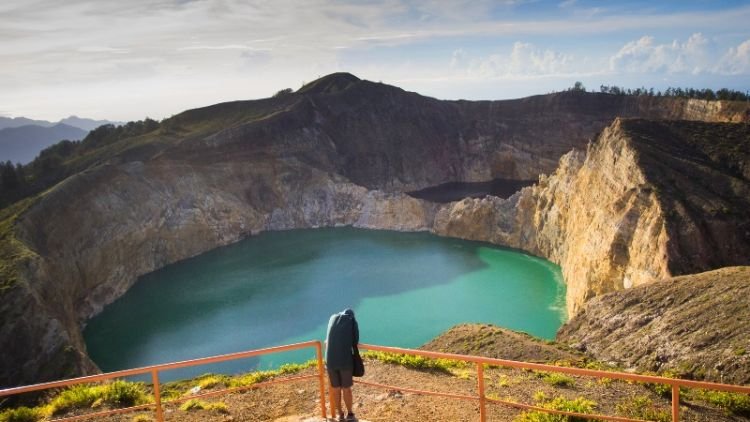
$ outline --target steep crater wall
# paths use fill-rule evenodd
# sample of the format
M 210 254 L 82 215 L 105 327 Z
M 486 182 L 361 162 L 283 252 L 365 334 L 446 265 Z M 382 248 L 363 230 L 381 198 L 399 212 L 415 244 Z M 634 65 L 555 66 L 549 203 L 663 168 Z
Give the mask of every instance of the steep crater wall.
M 750 155 L 750 128 L 746 125 L 630 120 L 618 119 L 589 146 L 586 153 L 574 151 L 562 157 L 557 171 L 549 177 L 542 176 L 537 185 L 527 188 L 506 200 L 496 198 L 468 199 L 442 207 L 436 215 L 434 231 L 439 234 L 487 241 L 519 248 L 546 257 L 560 265 L 567 284 L 568 315 L 574 316 L 587 300 L 599 294 L 633 287 L 674 275 L 694 273 L 731 265 L 746 265 L 750 260 L 750 181 L 743 172 Z M 701 134 L 722 134 L 728 145 L 721 147 L 715 138 Z M 732 151 L 732 159 L 727 159 L 726 150 Z
M 51 377 L 70 376 L 96 371 L 96 367 L 87 357 L 81 329 L 86 320 L 127 291 L 140 276 L 169 264 L 236 241 L 260 231 L 350 225 L 357 227 L 413 231 L 428 230 L 436 206 L 404 195 L 367 190 L 344 179 L 294 162 L 273 161 L 215 164 L 200 166 L 166 160 L 132 162 L 121 165 L 106 165 L 76 176 L 59 185 L 25 213 L 17 222 L 18 232 L 41 255 L 25 269 L 27 282 L 13 286 L 12 301 L 3 302 L 2 314 L 11 316 L 3 325 L 0 336 L 14 340 L 3 356 L 3 378 L 28 383 Z M 46 367 L 46 362 L 56 362 L 53 368 Z M 28 303 L 22 308 L 15 308 L 19 303 Z
M 596 142 L 589 146 L 587 153 L 574 151 L 562 157 L 557 171 L 549 177 L 542 177 L 537 185 L 524 189 L 507 200 L 496 198 L 463 201 L 441 209 L 436 217 L 435 232 L 443 235 L 473 238 L 511 246 L 544 256 L 560 265 L 567 284 L 567 303 L 569 316 L 575 314 L 584 302 L 595 295 L 644 283 L 668 274 L 666 250 L 667 237 L 663 215 L 653 188 L 644 178 L 633 150 L 618 121 L 603 132 Z

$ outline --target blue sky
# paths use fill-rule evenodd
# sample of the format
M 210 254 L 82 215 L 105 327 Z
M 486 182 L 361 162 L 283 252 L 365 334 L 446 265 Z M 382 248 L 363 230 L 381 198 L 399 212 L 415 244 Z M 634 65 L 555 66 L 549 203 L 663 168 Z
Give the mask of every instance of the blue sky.
M 591 90 L 602 84 L 663 89 L 669 86 L 750 89 L 750 1 L 603 1 L 573 0 L 427 1 L 391 0 L 350 2 L 327 0 L 288 1 L 236 0 L 7 0 L 0 5 L 0 115 L 56 120 L 72 114 L 116 120 L 164 118 L 187 109 L 230 100 L 266 97 L 285 87 L 298 88 L 302 83 L 335 71 L 347 71 L 365 79 L 389 83 L 436 98 L 495 99 L 514 98 L 563 90 L 579 80 Z

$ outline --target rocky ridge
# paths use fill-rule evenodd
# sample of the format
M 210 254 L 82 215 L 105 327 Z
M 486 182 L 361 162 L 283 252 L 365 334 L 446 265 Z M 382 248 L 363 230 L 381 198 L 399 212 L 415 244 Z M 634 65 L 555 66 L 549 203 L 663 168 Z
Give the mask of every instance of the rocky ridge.
M 168 120 L 155 133 L 105 146 L 84 158 L 87 167 L 31 202 L 25 212 L 10 220 L 12 235 L 32 252 L 21 259 L 4 257 L 17 274 L 16 283 L 2 283 L 0 339 L 8 346 L 1 357 L 0 385 L 13 385 L 90 372 L 96 368 L 86 355 L 80 329 L 87 319 L 127 290 L 142 274 L 264 230 L 346 225 L 391 230 L 432 230 L 439 234 L 481 240 L 520 248 L 559 262 L 569 283 L 569 311 L 574 314 L 588 296 L 641 283 L 674 272 L 670 236 L 660 200 L 639 168 L 638 153 L 621 120 L 606 130 L 586 155 L 575 151 L 558 160 L 565 152 L 586 147 L 587 141 L 619 115 L 728 121 L 748 121 L 747 107 L 672 99 L 621 97 L 601 94 L 567 93 L 496 102 L 439 101 L 385 85 L 359 80 L 350 75 L 330 75 L 311 85 L 306 92 L 263 100 L 229 103 L 188 111 Z M 491 197 L 439 206 L 400 193 L 452 181 L 483 181 L 495 178 L 526 179 L 552 172 L 561 163 L 556 173 L 506 200 Z M 726 260 L 719 254 L 702 265 L 720 265 Z M 610 165 L 616 169 L 614 176 L 606 176 Z M 587 199 L 597 194 L 596 208 Z
M 587 302 L 581 313 L 563 326 L 558 334 L 558 341 L 570 344 L 596 358 L 641 371 L 655 371 L 671 373 L 678 376 L 745 385 L 750 383 L 750 283 L 750 267 L 729 267 L 698 274 L 677 277 L 619 292 L 598 296 Z

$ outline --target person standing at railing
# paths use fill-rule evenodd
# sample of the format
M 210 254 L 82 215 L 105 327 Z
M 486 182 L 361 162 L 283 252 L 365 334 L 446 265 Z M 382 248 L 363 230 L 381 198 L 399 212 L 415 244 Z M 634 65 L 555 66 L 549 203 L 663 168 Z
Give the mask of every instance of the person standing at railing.
M 352 309 L 347 309 L 342 312 L 334 314 L 330 317 L 327 331 L 325 356 L 328 375 L 333 396 L 332 411 L 333 416 L 338 411 L 340 421 L 356 421 L 352 407 L 353 399 L 352 395 L 353 375 L 353 347 L 359 343 L 359 328 Z M 341 405 L 342 395 L 347 412 L 345 417 Z

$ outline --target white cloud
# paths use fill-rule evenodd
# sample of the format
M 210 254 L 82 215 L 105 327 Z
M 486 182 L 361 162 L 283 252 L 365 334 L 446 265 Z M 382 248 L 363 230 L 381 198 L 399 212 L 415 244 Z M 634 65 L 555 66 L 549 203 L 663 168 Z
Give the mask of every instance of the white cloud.
M 482 78 L 542 76 L 557 76 L 576 72 L 574 56 L 547 49 L 543 50 L 529 43 L 515 42 L 509 54 L 494 54 L 487 57 L 472 61 L 468 70 L 470 76 Z
M 736 47 L 730 48 L 724 56 L 720 60 L 716 70 L 720 73 L 734 75 L 750 74 L 750 38 Z
M 626 43 L 617 53 L 610 57 L 609 64 L 610 70 L 615 72 L 648 73 L 664 72 L 669 73 L 685 73 L 698 74 L 710 71 L 712 63 L 710 49 L 710 42 L 700 33 L 695 33 L 689 37 L 687 41 L 681 42 L 675 40 L 667 44 L 656 44 L 654 37 L 644 36 L 637 40 Z

